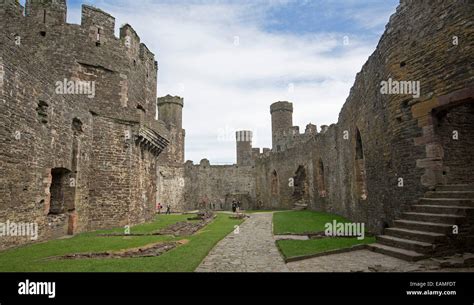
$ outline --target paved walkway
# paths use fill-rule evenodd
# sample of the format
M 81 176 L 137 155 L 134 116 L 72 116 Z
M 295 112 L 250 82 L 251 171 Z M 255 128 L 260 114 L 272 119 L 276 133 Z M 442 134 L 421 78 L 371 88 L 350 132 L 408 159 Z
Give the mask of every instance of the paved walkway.
M 273 213 L 254 213 L 240 227 L 238 233 L 231 233 L 217 244 L 196 270 L 198 272 L 285 272 L 289 271 L 276 247 L 272 232 L 272 217 Z
M 275 244 L 276 237 L 272 235 L 272 213 L 254 213 L 240 227 L 238 233 L 231 233 L 217 244 L 196 270 L 198 272 L 372 272 L 420 272 L 441 271 L 460 272 L 464 271 L 473 272 L 474 268 L 460 268 L 452 269 L 446 268 L 440 269 L 432 266 L 428 260 L 412 263 L 389 256 L 367 250 L 361 250 L 312 258 L 285 264 Z

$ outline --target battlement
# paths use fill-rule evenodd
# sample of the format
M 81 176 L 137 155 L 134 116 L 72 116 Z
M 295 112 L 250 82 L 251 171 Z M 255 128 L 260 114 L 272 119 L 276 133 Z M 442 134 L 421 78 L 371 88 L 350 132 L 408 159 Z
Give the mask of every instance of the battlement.
M 309 123 L 311 124 L 307 124 L 305 131 L 305 134 L 308 135 L 313 135 L 317 134 L 317 126 L 313 124 Z
M 67 7 L 66 0 L 27 0 L 25 4 L 25 15 L 39 23 L 49 25 L 57 25 L 66 23 L 67 11 Z
M 26 0 L 25 7 L 21 6 L 18 0 L 0 0 L 0 15 L 3 22 L 9 23 L 8 19 L 13 18 L 25 18 L 23 19 L 17 19 L 18 22 L 27 23 L 26 27 L 31 27 L 40 28 L 42 32 L 47 32 L 49 26 L 56 26 L 55 30 L 62 31 L 58 26 L 68 26 L 66 35 L 77 35 L 79 38 L 83 33 L 71 31 L 71 26 L 75 29 L 86 29 L 86 35 L 94 42 L 96 46 L 103 46 L 109 44 L 117 45 L 117 41 L 121 42 L 124 50 L 133 60 L 140 60 L 146 63 L 152 70 L 157 71 L 157 64 L 155 60 L 155 55 L 148 49 L 146 45 L 140 42 L 140 38 L 132 27 L 128 23 L 120 28 L 120 38 L 115 37 L 115 17 L 100 9 L 89 5 L 82 5 L 81 14 L 81 23 L 79 27 L 67 23 L 67 7 L 66 0 Z M 15 28 L 15 23 L 10 23 L 10 28 Z
M 184 100 L 182 97 L 176 96 L 166 95 L 166 96 L 158 98 L 157 101 L 157 105 L 160 106 L 166 104 L 174 104 L 183 107 L 184 105 Z
M 252 142 L 253 135 L 252 131 L 236 131 L 236 141 L 239 142 Z
M 87 5 L 82 5 L 81 20 L 81 26 L 89 30 L 90 34 L 94 35 L 96 34 L 97 40 L 100 42 L 101 36 L 110 37 L 114 37 L 115 25 L 115 18 L 109 14 L 95 7 Z
M 286 111 L 293 112 L 293 104 L 289 102 L 285 101 L 278 101 L 280 102 L 273 103 L 270 107 L 270 113 L 272 114 L 277 111 Z

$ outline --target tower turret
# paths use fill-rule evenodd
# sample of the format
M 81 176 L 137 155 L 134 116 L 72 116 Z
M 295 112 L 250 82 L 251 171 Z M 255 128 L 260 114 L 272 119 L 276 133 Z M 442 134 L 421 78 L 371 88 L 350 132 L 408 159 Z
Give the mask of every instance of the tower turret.
M 168 95 L 164 97 L 158 98 L 158 118 L 166 124 L 169 125 L 173 125 L 180 130 L 182 127 L 182 110 L 184 105 L 183 98 L 175 96 Z
M 289 102 L 285 101 L 282 101 L 271 104 L 270 111 L 272 118 L 272 147 L 274 151 L 280 151 L 284 149 L 285 142 L 284 139 L 290 134 L 288 134 L 293 125 L 292 115 L 293 113 L 293 104 Z
M 237 163 L 238 166 L 250 166 L 254 164 L 252 146 L 252 139 L 253 135 L 251 131 L 236 131 Z
M 158 119 L 165 123 L 170 133 L 170 140 L 171 144 L 167 146 L 167 151 L 163 155 L 164 162 L 169 165 L 179 166 L 183 166 L 184 162 L 185 138 L 185 131 L 182 127 L 182 110 L 184 106 L 183 98 L 176 96 L 167 95 L 167 96 L 158 98 L 157 102 L 158 110 Z

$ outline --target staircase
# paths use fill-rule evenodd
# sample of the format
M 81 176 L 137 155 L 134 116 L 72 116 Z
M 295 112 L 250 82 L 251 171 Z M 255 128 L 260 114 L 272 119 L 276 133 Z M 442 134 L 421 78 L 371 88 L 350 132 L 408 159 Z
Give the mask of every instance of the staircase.
M 294 203 L 294 205 L 293 210 L 298 211 L 302 210 L 306 210 L 308 208 L 308 204 L 302 199 Z
M 417 204 L 411 206 L 411 210 L 402 214 L 402 218 L 394 221 L 394 226 L 390 228 L 385 229 L 384 234 L 376 237 L 377 243 L 368 246 L 373 251 L 381 253 L 409 261 L 416 261 L 430 257 L 449 249 L 449 240 L 453 230 L 453 225 L 458 225 L 466 222 L 468 217 L 474 217 L 474 185 L 465 184 L 463 185 L 444 185 L 436 187 L 435 191 L 430 191 L 426 193 L 424 198 L 420 199 Z

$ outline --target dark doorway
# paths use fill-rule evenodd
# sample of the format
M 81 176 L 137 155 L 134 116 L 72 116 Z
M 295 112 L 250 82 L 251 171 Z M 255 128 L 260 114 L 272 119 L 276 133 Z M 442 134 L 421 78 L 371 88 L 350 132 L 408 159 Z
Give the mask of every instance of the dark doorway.
M 69 183 L 70 171 L 64 168 L 55 168 L 51 170 L 52 180 L 50 188 L 50 202 L 49 215 L 56 215 L 63 214 L 67 208 L 67 204 L 71 198 L 69 192 Z
M 449 184 L 459 184 L 474 183 L 474 100 L 470 99 L 461 104 L 458 104 L 447 109 L 439 110 L 434 112 L 435 123 L 435 130 L 437 141 L 442 147 L 443 170 L 444 180 Z
M 295 174 L 294 179 L 294 186 L 293 199 L 296 201 L 305 200 L 307 196 L 308 192 L 308 187 L 306 171 L 304 167 L 305 166 L 299 166 Z

